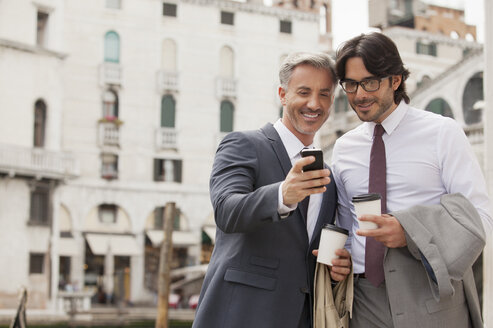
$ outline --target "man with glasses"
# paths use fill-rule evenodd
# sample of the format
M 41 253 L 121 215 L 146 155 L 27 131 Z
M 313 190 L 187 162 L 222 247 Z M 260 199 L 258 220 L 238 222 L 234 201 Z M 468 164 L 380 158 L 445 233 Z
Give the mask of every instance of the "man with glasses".
M 363 123 L 338 139 L 334 147 L 332 159 L 333 176 L 338 190 L 338 222 L 350 232 L 349 242 L 355 276 L 353 317 L 350 323 L 351 328 L 420 327 L 482 327 L 478 298 L 471 267 L 484 245 L 484 230 L 491 231 L 492 223 L 486 185 L 479 165 L 463 131 L 453 119 L 410 107 L 404 84 L 410 73 L 404 66 L 396 46 L 391 39 L 379 32 L 358 36 L 346 42 L 337 52 L 336 71 L 351 106 Z M 382 199 L 382 214 L 356 217 L 352 200 L 355 195 L 379 192 Z M 359 220 L 373 222 L 378 226 L 375 230 L 359 229 Z

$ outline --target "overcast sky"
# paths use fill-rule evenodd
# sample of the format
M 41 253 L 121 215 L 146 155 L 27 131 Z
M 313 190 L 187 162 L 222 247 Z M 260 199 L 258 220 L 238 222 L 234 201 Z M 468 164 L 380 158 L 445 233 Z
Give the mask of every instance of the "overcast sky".
M 369 31 L 368 24 L 368 0 L 332 0 L 333 4 L 333 18 L 332 22 L 334 39 L 333 42 L 334 49 L 337 49 L 340 43 L 363 32 Z M 477 29 L 477 38 L 479 42 L 484 42 L 484 9 L 483 0 L 425 0 L 425 2 L 447 7 L 450 7 L 465 10 L 465 20 L 467 24 L 476 25 Z

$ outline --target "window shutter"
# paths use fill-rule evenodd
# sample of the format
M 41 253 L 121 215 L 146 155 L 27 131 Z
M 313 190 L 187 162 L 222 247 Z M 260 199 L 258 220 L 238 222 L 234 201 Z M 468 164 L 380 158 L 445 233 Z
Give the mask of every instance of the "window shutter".
M 174 181 L 177 182 L 182 182 L 182 161 L 180 160 L 174 160 Z
M 164 216 L 164 207 L 157 207 L 155 210 L 154 224 L 154 228 L 157 229 L 163 229 L 164 223 L 163 214 Z
M 173 223 L 173 230 L 175 231 L 179 231 L 180 229 L 181 223 L 180 225 L 181 211 L 179 208 L 176 208 L 175 211 L 175 217 Z
M 233 104 L 229 101 L 223 101 L 221 102 L 220 115 L 220 132 L 229 132 L 233 131 L 233 124 L 234 108 Z
M 170 95 L 169 95 L 162 97 L 161 112 L 161 127 L 175 127 L 175 102 L 174 98 Z
M 105 62 L 110 62 L 119 63 L 120 47 L 120 40 L 119 36 L 116 32 L 112 31 L 106 33 L 104 40 L 104 58 Z

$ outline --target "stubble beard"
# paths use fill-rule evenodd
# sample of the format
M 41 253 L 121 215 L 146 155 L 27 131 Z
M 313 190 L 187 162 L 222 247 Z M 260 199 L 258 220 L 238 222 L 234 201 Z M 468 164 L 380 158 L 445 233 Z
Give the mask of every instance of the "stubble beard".
M 393 92 L 392 94 L 381 99 L 381 100 L 373 98 L 370 98 L 378 107 L 375 113 L 369 117 L 365 117 L 364 114 L 358 112 L 355 108 L 358 104 L 368 102 L 367 100 L 350 103 L 353 110 L 357 115 L 360 120 L 364 122 L 373 122 L 377 120 L 382 116 L 393 106 L 394 102 L 394 97 Z M 370 114 L 372 113 L 367 113 Z
M 293 115 L 288 109 L 287 114 L 288 118 L 291 122 L 291 124 L 298 133 L 306 135 L 314 136 L 320 129 L 324 122 L 328 119 L 328 115 L 322 123 L 316 123 L 321 125 L 317 126 L 319 127 L 313 129 L 307 130 L 303 128 L 303 115 L 299 109 L 299 116 Z M 308 128 L 310 128 L 310 125 L 307 125 Z

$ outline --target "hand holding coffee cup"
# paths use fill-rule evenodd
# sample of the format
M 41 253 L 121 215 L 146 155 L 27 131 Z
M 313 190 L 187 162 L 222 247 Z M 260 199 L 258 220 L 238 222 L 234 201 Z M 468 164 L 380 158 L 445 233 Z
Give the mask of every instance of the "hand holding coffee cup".
M 371 193 L 369 194 L 364 194 L 353 196 L 352 200 L 358 220 L 360 229 L 364 229 L 369 230 L 376 229 L 379 227 L 376 223 L 368 221 L 362 221 L 358 218 L 364 215 L 381 215 L 381 198 L 380 194 Z
M 332 266 L 332 260 L 340 257 L 335 254 L 336 250 L 344 248 L 349 233 L 346 229 L 330 224 L 325 224 L 322 229 L 318 251 L 317 262 Z

